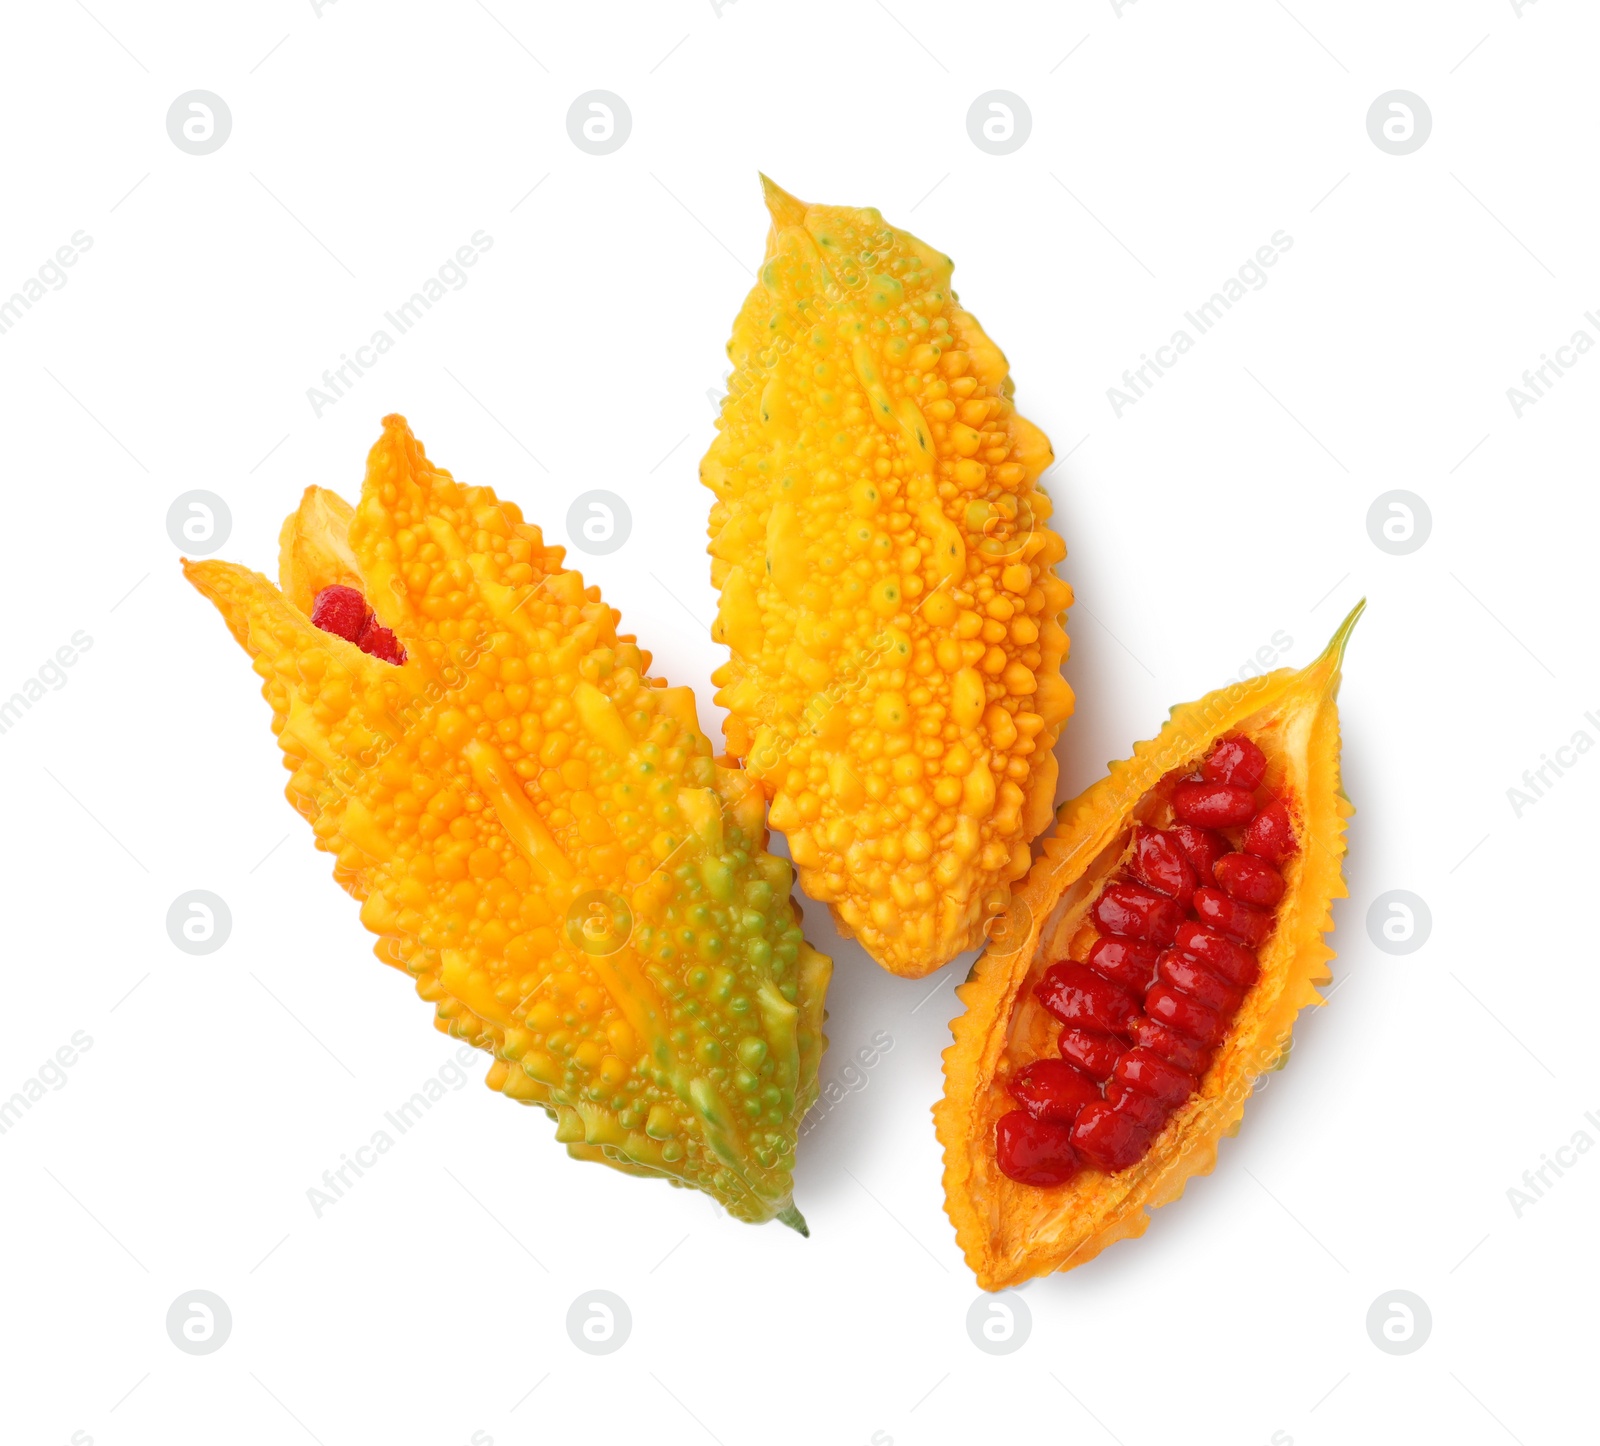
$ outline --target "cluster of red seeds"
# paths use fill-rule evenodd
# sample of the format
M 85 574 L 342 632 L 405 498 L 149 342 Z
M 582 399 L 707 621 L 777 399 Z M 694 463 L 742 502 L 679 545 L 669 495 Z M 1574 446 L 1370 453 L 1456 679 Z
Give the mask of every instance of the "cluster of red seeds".
M 1286 883 L 1277 867 L 1296 850 L 1289 813 L 1280 799 L 1258 808 L 1256 794 L 1267 768 L 1261 749 L 1244 737 L 1216 741 L 1197 774 L 1175 784 L 1170 802 L 1177 822 L 1166 831 L 1136 824 L 1127 871 L 1107 884 L 1090 911 L 1098 936 L 1083 962 L 1052 963 L 1034 989 L 1039 1002 L 1061 1023 L 1058 1058 L 1035 1061 L 1006 1082 L 1021 1107 L 997 1121 L 995 1149 L 999 1168 L 1010 1178 L 1035 1186 L 1056 1186 L 1072 1178 L 1086 1160 L 1109 1173 L 1126 1169 L 1143 1156 L 1170 1113 L 1194 1092 L 1259 970 L 1255 951 L 1269 936 Z M 1242 830 L 1238 851 L 1218 830 Z
M 406 661 L 405 650 L 393 632 L 380 624 L 359 590 L 344 585 L 334 585 L 320 590 L 314 601 L 311 620 L 315 626 L 356 644 L 362 651 L 383 661 L 398 665 Z

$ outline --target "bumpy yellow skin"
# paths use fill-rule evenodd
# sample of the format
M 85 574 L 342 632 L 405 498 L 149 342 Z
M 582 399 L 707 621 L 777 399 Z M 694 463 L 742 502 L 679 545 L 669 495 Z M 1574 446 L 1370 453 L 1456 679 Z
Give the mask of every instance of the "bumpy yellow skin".
M 772 795 L 771 825 L 786 832 L 803 887 L 889 971 L 921 977 L 977 941 L 1030 864 L 1030 842 L 1050 821 L 1058 769 L 1051 750 L 1074 700 L 1059 672 L 1069 641 L 1058 620 L 1072 593 L 1051 571 L 1066 549 L 1046 523 L 1052 507 L 1035 483 L 1053 457 L 1047 438 L 1014 410 L 1006 360 L 950 290 L 951 261 L 870 210 L 804 205 L 763 178 L 773 222 L 760 278 L 741 308 L 728 349 L 735 371 L 701 478 L 717 497 L 710 514 L 712 578 L 722 597 L 713 636 L 729 645 L 731 660 L 715 674 L 729 749 Z
M 1337 695 L 1345 646 L 1364 603 L 1351 613 L 1321 656 L 1306 668 L 1248 679 L 1174 709 L 1158 737 L 1135 745 L 1132 757 L 1112 764 L 1107 776 L 1061 808 L 1060 820 L 992 941 L 957 994 L 966 1011 L 952 1022 L 953 1041 L 944 1054 L 945 1093 L 932 1112 L 944 1154 L 946 1208 L 967 1263 L 985 1290 L 1008 1289 L 1038 1275 L 1079 1267 L 1116 1241 L 1145 1233 L 1152 1209 L 1179 1199 L 1190 1177 L 1213 1170 L 1221 1137 L 1235 1133 L 1259 1076 L 1286 1063 L 1298 1012 L 1324 1002 L 1317 988 L 1330 982 L 1332 902 L 1347 895 L 1342 873 L 1346 824 L 1353 811 L 1340 783 Z M 1267 786 L 1287 802 L 1296 827 L 1299 850 L 1283 867 L 1287 887 L 1272 934 L 1258 954 L 1262 977 L 1250 990 L 1194 1095 L 1177 1108 L 1140 1161 L 1114 1176 L 1090 1167 L 1059 1188 L 1023 1185 L 1002 1174 L 994 1160 L 995 1123 L 1016 1104 L 1005 1087 L 1006 1076 L 1037 1058 L 1054 1056 L 1056 1027 L 1032 993 L 1046 967 L 1072 954 L 1096 898 L 1128 856 L 1130 827 L 1137 822 L 1167 827 L 1171 820 L 1162 782 L 1197 765 L 1216 738 L 1236 732 L 1252 739 L 1268 757 Z
M 763 796 L 739 771 L 713 759 L 688 688 L 666 688 L 612 611 L 513 506 L 432 466 L 401 417 L 389 417 L 371 454 L 359 507 L 312 488 L 282 531 L 281 591 L 260 575 L 224 561 L 185 562 L 188 578 L 215 603 L 254 661 L 291 777 L 287 792 L 378 939 L 377 957 L 411 974 L 442 1029 L 495 1055 L 486 1083 L 513 1099 L 546 1107 L 571 1154 L 706 1190 L 742 1220 L 780 1219 L 804 1229 L 790 1199 L 797 1122 L 814 1098 L 830 963 L 801 938 L 788 865 L 764 850 Z M 406 647 L 407 662 L 395 667 L 310 624 L 316 592 L 335 582 L 357 586 Z

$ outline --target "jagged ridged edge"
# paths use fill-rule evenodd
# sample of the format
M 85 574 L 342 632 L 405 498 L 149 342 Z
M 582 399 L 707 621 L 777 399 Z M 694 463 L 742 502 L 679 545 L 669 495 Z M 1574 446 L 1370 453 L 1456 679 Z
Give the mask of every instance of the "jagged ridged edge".
M 1302 671 L 1283 670 L 1216 690 L 1193 702 L 1173 707 L 1159 735 L 1135 745 L 1130 758 L 1110 763 L 1107 776 L 1061 808 L 1057 827 L 1014 898 L 1028 909 L 1029 932 L 1011 949 L 985 951 L 956 993 L 965 1010 L 952 1023 L 953 1041 L 942 1054 L 945 1092 L 932 1109 L 944 1163 L 945 1207 L 966 1261 L 984 1289 L 1000 1290 L 1038 1275 L 1081 1266 L 1116 1241 L 1145 1233 L 1152 1210 L 1180 1198 L 1190 1177 L 1213 1171 L 1221 1138 L 1236 1133 L 1257 1076 L 1246 1072 L 1209 1109 L 1180 1118 L 1160 1168 L 1135 1180 L 1108 1223 L 1063 1248 L 1058 1243 L 1009 1263 L 993 1261 L 980 1211 L 970 1203 L 973 1151 L 983 1147 L 970 1126 L 980 1086 L 992 1079 L 1002 1054 L 1013 1001 L 1030 968 L 1043 929 L 1060 898 L 1115 836 L 1130 810 L 1166 773 L 1192 759 L 1220 735 L 1303 689 L 1315 711 L 1308 743 L 1307 837 L 1331 839 L 1329 847 L 1305 855 L 1296 897 L 1301 906 L 1288 921 L 1295 931 L 1282 992 L 1246 1037 L 1229 1040 L 1230 1048 L 1281 1036 L 1286 1055 L 1300 1010 L 1325 1002 L 1316 987 L 1330 982 L 1332 902 L 1349 894 L 1343 879 L 1346 822 L 1355 810 L 1341 790 L 1339 760 L 1340 734 L 1335 702 L 1344 648 L 1364 601 L 1353 610 L 1322 654 Z

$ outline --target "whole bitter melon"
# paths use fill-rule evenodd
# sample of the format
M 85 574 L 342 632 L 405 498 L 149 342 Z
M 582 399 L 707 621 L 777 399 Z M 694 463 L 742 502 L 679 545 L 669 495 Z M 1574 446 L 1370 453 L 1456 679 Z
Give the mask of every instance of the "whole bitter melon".
M 951 260 L 870 210 L 806 205 L 763 178 L 772 222 L 764 265 L 736 320 L 728 351 L 735 369 L 701 478 L 717 497 L 710 514 L 712 578 L 722 597 L 713 635 L 730 647 L 730 661 L 715 674 L 729 749 L 772 794 L 771 825 L 784 831 L 803 886 L 891 972 L 920 977 L 978 941 L 1030 864 L 1030 841 L 1050 822 L 1058 769 L 1051 749 L 1074 701 L 1059 671 L 1069 642 L 1058 620 L 1072 593 L 1052 572 L 1066 549 L 1047 523 L 1051 504 L 1035 485 L 1053 456 L 1046 436 L 1014 410 L 1006 360 L 950 290 Z

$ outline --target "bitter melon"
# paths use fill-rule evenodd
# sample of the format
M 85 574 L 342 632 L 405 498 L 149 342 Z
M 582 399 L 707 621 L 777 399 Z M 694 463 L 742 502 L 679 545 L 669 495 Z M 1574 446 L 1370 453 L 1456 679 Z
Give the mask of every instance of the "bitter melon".
M 1015 411 L 1006 359 L 950 290 L 951 260 L 868 209 L 805 205 L 763 177 L 772 222 L 764 265 L 733 326 L 729 391 L 700 477 L 716 496 L 710 517 L 712 578 L 721 595 L 714 635 L 732 655 L 716 675 L 729 749 L 772 795 L 771 826 L 784 831 L 804 889 L 890 971 L 923 976 L 978 940 L 1030 863 L 1030 841 L 1050 822 L 1057 771 L 1052 747 L 1074 701 L 1059 671 L 1069 642 L 1058 620 L 1072 593 L 1052 572 L 1066 549 L 1047 523 L 1051 503 L 1035 484 L 1053 457 L 1047 437 Z
M 791 1203 L 796 1124 L 815 1096 L 830 961 L 803 941 L 787 863 L 764 850 L 763 793 L 713 752 L 698 725 L 692 691 L 648 676 L 649 656 L 617 628 L 619 618 L 508 501 L 433 466 L 401 417 L 389 416 L 371 453 L 358 507 L 313 487 L 283 527 L 280 590 L 259 574 L 225 561 L 184 562 L 185 571 L 252 656 L 291 778 L 286 791 L 378 939 L 377 957 L 411 975 L 442 1029 L 493 1054 L 486 1082 L 509 1098 L 545 1107 L 572 1155 L 708 1191 L 739 1219 L 805 1225 Z

